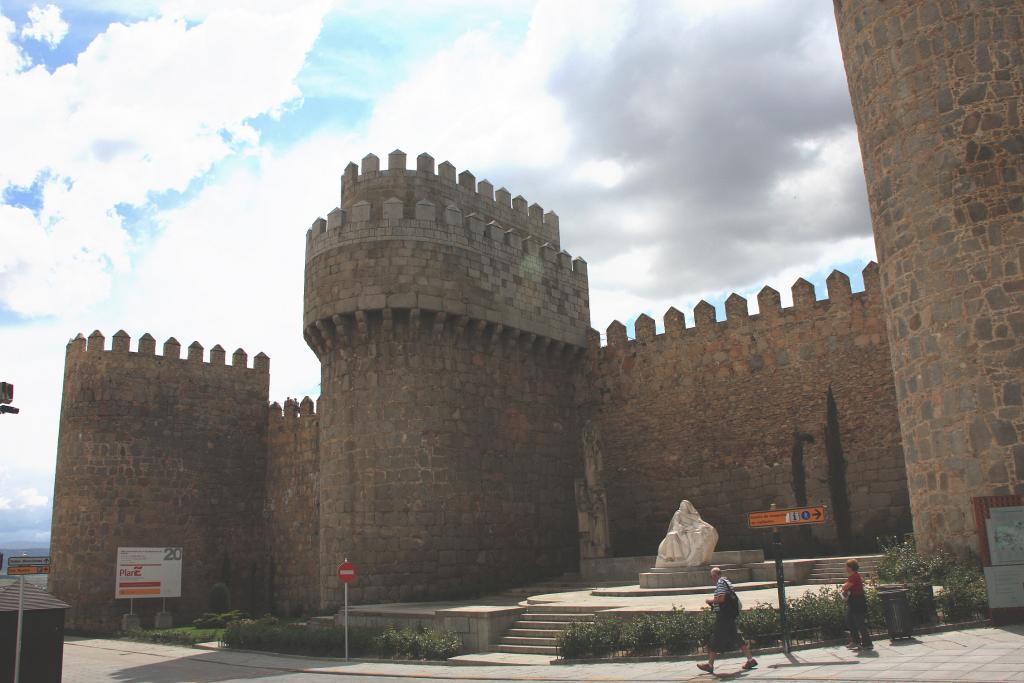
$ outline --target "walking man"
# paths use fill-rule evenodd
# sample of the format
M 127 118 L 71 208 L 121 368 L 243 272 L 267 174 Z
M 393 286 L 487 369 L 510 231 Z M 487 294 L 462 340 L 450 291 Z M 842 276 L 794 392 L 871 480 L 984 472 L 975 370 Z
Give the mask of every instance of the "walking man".
M 719 566 L 711 568 L 711 578 L 715 586 L 714 596 L 705 600 L 716 616 L 712 635 L 708 648 L 709 657 L 707 664 L 697 664 L 698 668 L 709 673 L 714 673 L 714 663 L 718 654 L 739 648 L 748 659 L 741 669 L 748 670 L 758 666 L 750 647 L 743 639 L 737 628 L 737 621 L 740 611 L 739 599 L 730 581 L 724 576 Z
M 849 648 L 857 650 L 869 650 L 874 649 L 867 624 L 867 604 L 863 581 L 859 571 L 859 561 L 851 558 L 846 563 L 848 578 L 842 587 L 842 593 L 846 600 L 846 621 L 850 634 Z

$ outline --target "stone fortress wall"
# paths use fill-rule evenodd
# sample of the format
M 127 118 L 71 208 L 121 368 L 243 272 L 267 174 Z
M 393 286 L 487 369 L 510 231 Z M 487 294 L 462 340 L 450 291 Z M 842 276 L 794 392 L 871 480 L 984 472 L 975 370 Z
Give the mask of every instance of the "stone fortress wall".
M 230 366 L 220 345 L 211 348 L 207 361 L 200 343 L 190 345 L 183 360 L 179 343 L 171 337 L 163 346 L 163 355 L 156 355 L 156 341 L 144 334 L 132 352 L 128 335 L 120 330 L 106 349 L 104 336 L 97 330 L 86 339 L 79 335 L 68 344 L 56 467 L 51 550 L 53 561 L 49 590 L 69 602 L 68 627 L 102 631 L 116 630 L 128 603 L 114 604 L 116 550 L 120 546 L 183 546 L 182 598 L 168 603 L 178 613 L 192 614 L 205 611 L 210 586 L 227 577 L 236 603 L 264 609 L 262 586 L 264 545 L 259 531 L 263 512 L 269 358 L 259 353 L 250 367 L 244 350 L 233 352 Z M 158 600 L 136 600 L 136 610 L 147 616 L 160 607 Z
M 833 0 L 860 139 L 880 267 L 865 270 L 865 293 L 851 293 L 847 277 L 833 272 L 826 302 L 804 281 L 794 286 L 794 307 L 781 309 L 776 291 L 762 290 L 756 317 L 735 294 L 726 303 L 726 321 L 717 322 L 711 305 L 698 305 L 693 329 L 674 308 L 666 314 L 663 335 L 647 315 L 637 319 L 635 341 L 618 322 L 609 327 L 606 348 L 590 328 L 586 262 L 561 251 L 558 216 L 422 154 L 410 170 L 401 151 L 390 153 L 386 170 L 373 154 L 344 169 L 341 205 L 307 231 L 303 336 L 321 362 L 323 397 L 267 408 L 268 359 L 210 350 L 193 343 L 184 361 L 173 338 L 159 357 L 148 334 L 131 353 L 127 335 L 119 331 L 108 351 L 99 332 L 68 346 L 55 483 L 51 579 L 54 592 L 72 604 L 68 627 L 111 630 L 120 611 L 111 601 L 113 559 L 117 545 L 185 545 L 185 595 L 175 610 L 186 617 L 203 610 L 209 586 L 228 575 L 237 606 L 310 613 L 337 606 L 340 594 L 333 567 L 347 556 L 362 567 L 353 600 L 367 602 L 471 595 L 575 568 L 578 554 L 575 497 L 589 452 L 583 491 L 602 504 L 607 491 L 614 555 L 651 554 L 681 496 L 693 501 L 730 547 L 761 544 L 743 527 L 743 512 L 795 499 L 790 453 L 802 433 L 808 502 L 828 501 L 822 434 L 829 385 L 836 399 L 855 534 L 861 538 L 908 530 L 907 485 L 916 536 L 924 548 L 974 546 L 970 496 L 1021 492 L 1024 467 L 1024 279 L 1024 90 L 1024 3 L 998 0 Z
M 861 147 L 878 256 L 916 534 L 923 549 L 943 545 L 978 550 L 971 497 L 1024 493 L 1024 124 L 1024 4 L 1018 0 L 901 0 L 889 2 L 834 1 L 835 13 Z
M 561 250 L 557 216 L 463 172 L 421 154 L 413 171 L 397 150 L 383 171 L 373 154 L 344 171 L 341 205 L 307 230 L 303 337 L 321 362 L 321 398 L 267 405 L 268 359 L 260 355 L 250 370 L 240 350 L 226 367 L 223 349 L 214 347 L 206 364 L 198 344 L 181 360 L 174 342 L 158 357 L 148 336 L 134 354 L 120 332 L 111 351 L 83 351 L 81 338 L 69 347 L 54 512 L 54 586 L 81 609 L 68 623 L 107 627 L 116 615 L 105 592 L 84 587 L 102 585 L 117 545 L 154 545 L 181 536 L 188 556 L 203 557 L 188 578 L 191 598 L 177 607 L 185 616 L 202 610 L 209 587 L 223 575 L 223 557 L 230 556 L 235 605 L 258 612 L 265 605 L 281 614 L 308 614 L 336 608 L 342 598 L 334 567 L 347 557 L 362 570 L 351 599 L 362 603 L 466 597 L 577 569 L 579 559 L 576 492 L 583 473 L 583 434 L 599 434 L 603 481 L 587 482 L 588 495 L 607 496 L 613 555 L 646 555 L 653 552 L 679 499 L 687 496 L 722 533 L 724 547 L 760 546 L 742 522 L 745 511 L 795 502 L 790 456 L 797 433 L 813 436 L 804 448 L 808 502 L 830 502 L 824 463 L 825 393 L 831 385 L 838 404 L 855 536 L 861 541 L 910 529 L 894 387 L 875 264 L 865 270 L 866 291 L 853 294 L 845 274 L 828 277 L 829 299 L 817 302 L 813 286 L 801 279 L 793 288 L 794 307 L 782 309 L 777 291 L 762 290 L 756 316 L 736 294 L 727 300 L 725 322 L 705 302 L 696 307 L 694 328 L 673 308 L 660 335 L 648 315 L 637 319 L 635 341 L 617 321 L 609 327 L 606 347 L 590 327 L 586 263 Z M 151 498 L 153 467 L 166 469 L 167 486 L 197 493 L 169 498 L 112 530 L 102 522 L 109 508 Z M 93 405 L 98 390 L 131 399 Z M 102 619 L 88 613 L 89 603 L 105 605 Z M 145 468 L 120 460 L 144 457 Z
M 305 397 L 300 401 L 288 398 L 283 406 L 276 402 L 270 405 L 267 439 L 265 514 L 268 573 L 268 602 L 277 613 L 287 616 L 307 614 L 317 610 L 319 603 L 318 573 L 319 559 L 319 419 L 313 399 Z
M 374 154 L 363 159 L 361 173 L 350 163 L 343 176 L 342 206 L 315 222 L 307 235 L 304 322 L 305 338 L 321 362 L 320 439 L 320 607 L 339 606 L 342 592 L 333 568 L 346 557 L 365 567 L 351 597 L 366 602 L 453 597 L 497 589 L 572 569 L 576 561 L 573 480 L 581 466 L 574 397 L 589 321 L 586 263 L 559 250 L 557 217 L 465 172 L 458 175 L 448 161 L 436 168 L 430 155 L 419 155 L 416 170 L 406 168 L 406 154 L 395 150 L 382 171 Z
M 902 534 L 911 530 L 905 471 L 875 263 L 864 271 L 865 292 L 852 293 L 848 276 L 835 270 L 827 281 L 829 298 L 817 301 L 813 284 L 801 279 L 792 287 L 794 306 L 782 309 L 778 292 L 766 286 L 758 296 L 759 314 L 749 315 L 746 299 L 734 294 L 725 301 L 726 320 L 717 322 L 715 308 L 703 301 L 694 309 L 695 326 L 688 327 L 683 313 L 673 308 L 664 315 L 664 333 L 656 334 L 655 320 L 644 314 L 635 321 L 636 340 L 627 340 L 626 327 L 616 320 L 607 329 L 607 345 L 602 347 L 594 331 L 586 366 L 592 393 L 582 412 L 598 426 L 602 439 L 613 553 L 617 556 L 649 555 L 664 535 L 666 523 L 684 495 L 721 534 L 721 549 L 759 548 L 765 543 L 764 535 L 746 528 L 747 511 L 796 505 L 791 457 L 798 432 L 814 438 L 803 445 L 808 503 L 830 505 L 825 449 L 826 393 L 831 385 L 838 409 L 855 542 L 862 547 L 873 547 L 876 536 Z M 821 541 L 835 541 L 834 526 L 813 531 Z

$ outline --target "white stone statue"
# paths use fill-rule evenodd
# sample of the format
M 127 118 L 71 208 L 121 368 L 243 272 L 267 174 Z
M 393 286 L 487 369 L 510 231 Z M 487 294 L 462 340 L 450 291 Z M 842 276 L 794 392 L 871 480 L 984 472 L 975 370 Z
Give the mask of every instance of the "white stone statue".
M 667 535 L 659 546 L 656 568 L 690 567 L 707 565 L 710 561 L 719 537 L 715 528 L 703 520 L 693 505 L 687 500 L 683 500 L 671 520 Z

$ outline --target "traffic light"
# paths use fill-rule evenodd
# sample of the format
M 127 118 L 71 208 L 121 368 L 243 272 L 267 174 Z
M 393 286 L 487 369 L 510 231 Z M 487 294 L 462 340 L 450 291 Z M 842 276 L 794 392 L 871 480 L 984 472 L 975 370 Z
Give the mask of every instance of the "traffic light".
M 0 404 L 9 404 L 13 401 L 14 395 L 14 385 L 6 382 L 0 382 Z

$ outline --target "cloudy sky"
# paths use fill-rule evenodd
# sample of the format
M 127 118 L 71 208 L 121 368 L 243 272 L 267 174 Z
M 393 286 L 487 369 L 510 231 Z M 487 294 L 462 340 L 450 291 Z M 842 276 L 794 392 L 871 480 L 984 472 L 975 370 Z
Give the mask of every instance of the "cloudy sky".
M 657 319 L 673 304 L 688 314 L 702 297 L 719 306 L 733 290 L 752 298 L 765 283 L 777 288 L 788 305 L 790 286 L 800 275 L 816 283 L 823 297 L 825 275 L 838 266 L 860 287 L 859 271 L 874 255 L 860 159 L 830 1 L 820 0 L 719 1 L 685 0 L 482 2 L 478 0 L 218 1 L 71 0 L 52 4 L 0 0 L 0 380 L 15 382 L 21 415 L 0 417 L 0 545 L 48 538 L 64 349 L 69 337 L 98 328 L 108 336 L 122 327 L 135 339 L 143 333 L 269 354 L 272 359 L 272 399 L 316 393 L 319 368 L 300 336 L 304 229 L 337 204 L 338 178 L 347 161 L 400 148 L 413 157 L 424 150 L 560 213 L 563 247 L 589 261 L 593 327 L 603 330 L 613 318 L 629 323 L 644 311 Z

